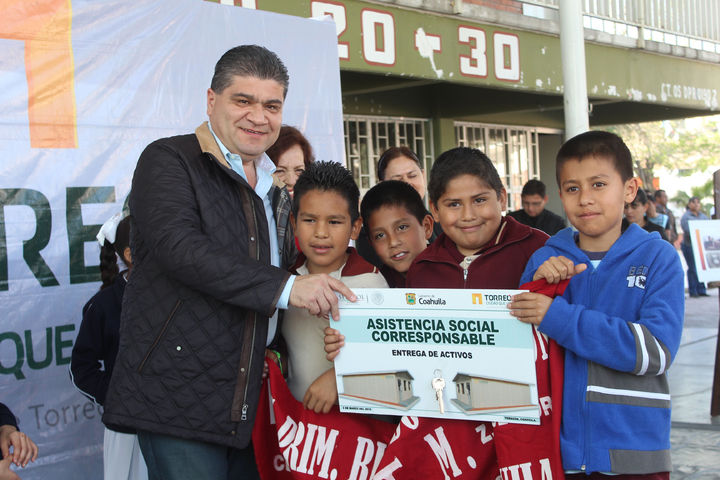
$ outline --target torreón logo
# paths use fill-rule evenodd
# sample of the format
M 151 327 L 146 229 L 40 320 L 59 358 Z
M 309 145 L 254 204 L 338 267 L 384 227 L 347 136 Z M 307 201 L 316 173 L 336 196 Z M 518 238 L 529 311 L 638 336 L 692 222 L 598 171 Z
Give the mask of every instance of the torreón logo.
M 508 294 L 473 294 L 473 304 L 476 304 L 476 295 L 480 297 L 477 303 L 482 305 L 484 301 L 485 305 L 499 306 L 504 306 L 512 300 L 512 295 Z

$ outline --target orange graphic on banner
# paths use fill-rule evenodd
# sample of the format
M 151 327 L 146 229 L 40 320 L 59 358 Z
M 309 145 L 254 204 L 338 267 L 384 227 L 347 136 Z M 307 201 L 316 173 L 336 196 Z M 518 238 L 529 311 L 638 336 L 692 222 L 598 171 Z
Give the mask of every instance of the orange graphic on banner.
M 0 0 L 0 38 L 19 40 L 24 41 L 25 51 L 25 66 L 28 85 L 28 112 L 31 144 L 32 148 L 77 148 L 77 127 L 74 88 L 74 70 L 71 40 L 72 10 L 70 0 Z

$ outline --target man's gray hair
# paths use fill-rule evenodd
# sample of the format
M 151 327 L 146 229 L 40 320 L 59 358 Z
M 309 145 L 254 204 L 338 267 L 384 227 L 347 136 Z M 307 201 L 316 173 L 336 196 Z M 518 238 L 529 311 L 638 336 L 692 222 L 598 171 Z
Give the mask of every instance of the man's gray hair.
M 274 80 L 283 86 L 283 98 L 287 95 L 289 83 L 289 77 L 286 67 L 277 55 L 266 48 L 256 45 L 241 45 L 225 52 L 216 64 L 214 73 L 211 83 L 211 89 L 220 95 L 232 82 L 235 76 L 251 77 Z

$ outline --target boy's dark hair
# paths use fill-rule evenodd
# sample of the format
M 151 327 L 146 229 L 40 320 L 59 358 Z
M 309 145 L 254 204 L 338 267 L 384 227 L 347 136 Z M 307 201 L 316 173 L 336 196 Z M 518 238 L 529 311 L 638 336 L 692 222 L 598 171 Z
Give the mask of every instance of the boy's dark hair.
M 363 198 L 360 207 L 360 212 L 364 223 L 363 227 L 367 233 L 369 227 L 367 223 L 371 215 L 380 208 L 387 206 L 395 206 L 404 208 L 422 224 L 427 212 L 421 198 L 416 190 L 410 185 L 398 180 L 389 180 L 377 184 L 366 193 Z
M 276 81 L 283 86 L 283 98 L 287 95 L 289 83 L 289 77 L 286 67 L 276 54 L 264 47 L 256 45 L 242 45 L 233 48 L 224 53 L 216 64 L 210 88 L 217 94 L 221 94 L 232 82 L 234 76 L 252 77 Z
M 277 141 L 271 147 L 267 149 L 266 153 L 276 166 L 280 156 L 292 147 L 298 145 L 302 151 L 305 169 L 315 160 L 311 146 L 309 142 L 301 132 L 297 128 L 286 125 L 282 125 Z
M 609 157 L 615 169 L 620 174 L 623 183 L 633 177 L 633 165 L 631 152 L 623 141 L 618 135 L 605 131 L 589 131 L 578 135 L 566 141 L 561 147 L 556 157 L 556 180 L 560 187 L 560 174 L 562 167 L 566 161 L 573 159 L 580 161 L 588 157 L 595 156 Z
M 646 193 L 642 188 L 638 188 L 636 196 L 632 203 L 637 203 L 641 205 L 646 205 L 648 202 L 648 197 Z
M 382 153 L 377 164 L 377 175 L 380 182 L 385 181 L 385 172 L 390 162 L 395 159 L 402 156 L 406 157 L 414 161 L 419 166 L 420 170 L 424 170 L 422 163 L 414 152 L 409 148 L 405 146 L 401 146 L 399 147 L 393 147 L 389 148 Z
M 119 268 L 117 262 L 117 256 L 124 260 L 123 253 L 130 243 L 130 225 L 131 217 L 127 216 L 120 221 L 116 229 L 115 242 L 113 243 L 106 239 L 104 243 L 101 247 L 100 256 L 100 270 L 102 283 L 100 288 L 101 290 L 112 285 L 119 272 Z
M 360 194 L 357 184 L 355 182 L 351 172 L 339 163 L 335 162 L 320 161 L 310 164 L 306 169 L 299 177 L 294 187 L 294 195 L 292 207 L 292 213 L 297 218 L 301 199 L 308 192 L 314 190 L 335 192 L 347 201 L 348 211 L 353 223 L 359 216 L 358 206 Z
M 666 193 L 665 190 L 661 189 L 655 191 L 653 196 L 654 200 L 659 200 L 659 199 L 662 195 L 662 194 Z
M 541 181 L 536 179 L 531 179 L 524 185 L 521 192 L 521 196 L 525 196 L 538 195 L 543 198 L 546 196 L 546 188 L 545 184 Z
M 441 154 L 432 166 L 428 188 L 429 199 L 434 205 L 445 192 L 450 181 L 462 175 L 469 175 L 476 176 L 494 190 L 499 198 L 504 187 L 497 171 L 491 160 L 481 150 L 465 147 L 456 147 Z

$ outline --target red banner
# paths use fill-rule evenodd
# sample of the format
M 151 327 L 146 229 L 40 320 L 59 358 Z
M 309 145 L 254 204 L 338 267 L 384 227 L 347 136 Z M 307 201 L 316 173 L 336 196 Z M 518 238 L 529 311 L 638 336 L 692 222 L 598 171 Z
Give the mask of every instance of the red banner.
M 533 328 L 536 348 L 536 369 L 541 418 L 541 425 L 507 424 L 411 417 L 402 417 L 398 426 L 361 414 L 340 413 L 336 406 L 329 414 L 317 414 L 304 408 L 291 394 L 277 366 L 270 361 L 269 388 L 267 381 L 259 406 L 253 434 L 253 443 L 260 473 L 263 479 L 397 480 L 418 478 L 476 480 L 564 480 L 559 443 L 564 353 L 560 347 Z M 532 290 L 553 296 L 562 292 L 564 285 L 543 290 L 534 284 Z M 273 398 L 271 410 L 268 390 Z

